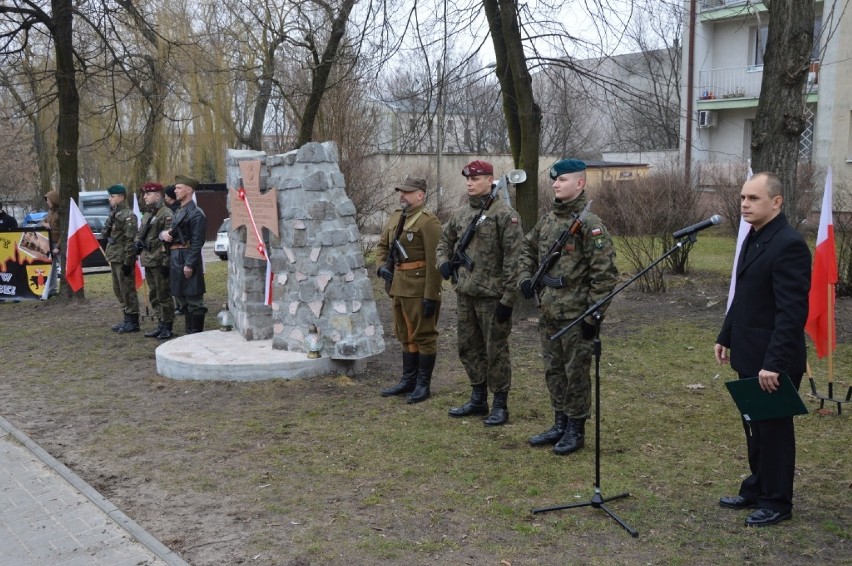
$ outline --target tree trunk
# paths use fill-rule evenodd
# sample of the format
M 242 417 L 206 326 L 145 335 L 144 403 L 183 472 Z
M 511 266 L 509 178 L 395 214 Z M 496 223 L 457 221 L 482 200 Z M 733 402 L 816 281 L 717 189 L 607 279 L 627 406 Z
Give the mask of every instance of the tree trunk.
M 510 147 L 515 167 L 523 169 L 527 174 L 527 180 L 516 187 L 516 207 L 521 217 L 524 230 L 529 231 L 538 220 L 538 170 L 541 123 L 541 111 L 534 98 L 531 77 L 527 68 L 518 18 L 517 17 L 517 0 L 482 0 L 493 42 L 497 66 L 496 70 L 501 88 L 504 114 L 506 119 Z
M 78 167 L 79 121 L 79 95 L 76 83 L 76 72 L 74 62 L 73 31 L 73 0 L 51 0 L 53 15 L 53 33 L 56 62 L 56 77 L 58 106 L 59 112 L 57 126 L 57 156 L 59 177 L 60 211 L 60 245 L 67 237 L 69 202 L 71 198 L 77 199 L 79 194 Z M 62 245 L 62 254 L 63 274 L 65 271 L 65 249 Z M 73 294 L 68 286 L 68 297 Z
M 783 197 L 788 221 L 797 227 L 801 219 L 798 208 L 797 177 L 800 137 L 806 125 L 804 88 L 806 83 L 813 42 L 814 18 L 814 0 L 774 1 L 764 0 L 769 13 L 768 36 L 764 54 L 764 63 L 761 90 L 751 145 L 752 153 L 752 168 L 755 173 L 766 171 L 776 173 L 782 180 L 784 187 Z

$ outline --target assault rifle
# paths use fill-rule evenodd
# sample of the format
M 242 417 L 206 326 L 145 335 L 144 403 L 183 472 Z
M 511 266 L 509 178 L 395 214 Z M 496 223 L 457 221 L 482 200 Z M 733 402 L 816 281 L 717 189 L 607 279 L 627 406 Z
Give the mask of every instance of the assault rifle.
M 484 197 L 480 211 L 471 221 L 455 248 L 452 258 L 450 259 L 451 279 L 454 284 L 458 282 L 458 272 L 461 266 L 465 266 L 471 272 L 474 268 L 474 261 L 466 254 L 466 250 L 472 241 L 479 226 L 483 222 L 485 213 L 489 208 L 493 202 L 496 196 L 496 186 L 494 186 L 491 191 Z
M 394 233 L 393 239 L 385 264 L 380 267 L 377 274 L 384 279 L 386 293 L 390 296 L 391 286 L 393 281 L 396 265 L 409 258 L 408 254 L 400 242 L 399 238 L 403 230 L 406 219 L 405 208 L 401 212 L 399 221 Z
M 134 246 L 138 255 L 143 251 L 149 251 L 148 246 L 146 240 L 156 214 L 151 214 L 146 223 L 144 227 L 142 232 L 134 242 Z
M 555 277 L 548 275 L 548 271 L 553 267 L 562 254 L 565 245 L 569 237 L 577 233 L 585 221 L 590 211 L 591 200 L 589 200 L 583 210 L 576 214 L 568 228 L 562 231 L 557 239 L 550 247 L 545 255 L 542 259 L 537 270 L 531 279 L 531 285 L 537 300 L 543 287 L 561 288 L 565 286 L 565 282 L 563 277 Z

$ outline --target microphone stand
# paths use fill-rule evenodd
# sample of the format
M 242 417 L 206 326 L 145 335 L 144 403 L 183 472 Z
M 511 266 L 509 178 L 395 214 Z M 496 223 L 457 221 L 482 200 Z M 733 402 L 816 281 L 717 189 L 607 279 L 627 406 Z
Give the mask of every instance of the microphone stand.
M 600 327 L 603 317 L 600 311 L 601 307 L 610 302 L 615 296 L 673 253 L 682 248 L 688 243 L 693 243 L 697 240 L 696 233 L 694 232 L 684 237 L 665 253 L 606 296 L 587 309 L 583 314 L 551 336 L 549 340 L 555 340 L 559 338 L 589 315 L 595 322 L 595 336 L 593 340 L 593 355 L 595 359 L 595 473 L 594 494 L 590 501 L 579 503 L 532 509 L 533 515 L 552 511 L 590 506 L 597 509 L 601 509 L 626 530 L 634 538 L 639 536 L 638 531 L 632 528 L 606 507 L 605 503 L 611 501 L 629 497 L 631 493 L 627 492 L 604 498 L 600 486 L 600 455 L 601 445 L 600 422 L 601 418 L 600 371 L 601 348 L 600 333 Z

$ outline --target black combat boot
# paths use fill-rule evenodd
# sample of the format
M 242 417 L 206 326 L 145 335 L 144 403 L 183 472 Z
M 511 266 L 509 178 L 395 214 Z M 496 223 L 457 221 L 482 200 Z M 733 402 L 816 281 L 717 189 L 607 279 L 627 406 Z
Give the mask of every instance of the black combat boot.
M 381 390 L 381 396 L 386 397 L 399 395 L 409 393 L 414 390 L 419 372 L 419 352 L 402 352 L 403 362 L 403 372 L 399 382 L 395 385 Z
M 154 330 L 144 333 L 144 336 L 150 338 L 155 338 L 159 337 L 160 333 L 162 332 L 163 326 L 164 323 L 162 321 L 158 321 L 158 325 L 157 326 Z
M 136 332 L 140 331 L 139 320 L 139 314 L 125 314 L 125 319 L 122 327 L 117 330 L 118 334 Z
M 193 320 L 192 324 L 193 328 L 193 332 L 198 333 L 203 332 L 204 330 L 206 314 L 206 308 L 205 310 L 193 312 L 191 316 Z
M 432 375 L 436 360 L 436 354 L 421 354 L 419 356 L 419 372 L 417 377 L 416 386 L 413 392 L 408 396 L 407 401 L 408 404 L 418 403 L 427 400 L 430 396 L 430 387 Z
M 193 328 L 193 322 L 191 314 L 185 312 L 183 316 L 185 321 L 185 334 L 190 334 L 194 333 Z
M 161 340 L 168 339 L 174 336 L 173 331 L 173 322 L 166 322 L 162 323 L 162 327 L 159 335 L 155 337 Z
M 555 444 L 561 439 L 565 432 L 567 425 L 568 418 L 562 411 L 556 411 L 555 416 L 554 425 L 548 430 L 536 435 L 530 437 L 528 441 L 530 445 L 535 446 L 551 445 Z
M 564 434 L 554 447 L 553 452 L 559 455 L 565 455 L 570 454 L 584 447 L 585 419 L 577 419 L 569 418 L 567 426 Z
M 126 321 L 126 315 L 125 317 L 122 321 L 111 326 L 111 330 L 114 332 L 118 332 L 124 325 Z
M 504 391 L 502 392 L 495 392 L 493 398 L 493 405 L 491 413 L 484 421 L 484 426 L 497 426 L 502 425 L 508 422 L 509 414 L 507 406 L 508 391 Z
M 458 418 L 473 415 L 484 415 L 488 414 L 487 387 L 485 383 L 472 386 L 472 390 L 470 400 L 460 407 L 451 408 L 448 412 L 449 416 Z

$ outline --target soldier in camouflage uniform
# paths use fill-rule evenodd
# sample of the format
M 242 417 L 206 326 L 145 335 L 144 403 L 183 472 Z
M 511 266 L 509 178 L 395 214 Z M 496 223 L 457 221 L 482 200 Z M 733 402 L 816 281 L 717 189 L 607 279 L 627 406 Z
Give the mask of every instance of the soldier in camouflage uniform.
M 431 379 L 436 360 L 438 331 L 437 327 L 441 298 L 441 281 L 436 262 L 436 250 L 441 234 L 441 225 L 434 213 L 425 209 L 426 183 L 423 179 L 407 177 L 404 183 L 394 189 L 399 193 L 402 209 L 392 215 L 377 244 L 378 276 L 391 283 L 389 293 L 393 300 L 394 333 L 402 345 L 403 357 L 403 375 L 397 384 L 381 391 L 381 396 L 391 396 L 409 393 L 407 403 L 416 403 L 429 399 Z M 391 270 L 386 264 L 390 252 L 396 254 L 395 268 Z M 399 228 L 398 240 L 408 257 L 401 257 L 394 242 Z
M 143 198 L 146 210 L 142 218 L 140 232 L 134 244 L 145 272 L 145 278 L 149 288 L 149 297 L 150 303 L 158 318 L 158 327 L 145 333 L 145 337 L 167 339 L 173 337 L 174 304 L 170 289 L 169 253 L 165 250 L 165 243 L 158 238 L 161 231 L 170 229 L 173 215 L 172 211 L 165 203 L 163 197 L 164 188 L 160 183 L 147 182 L 142 187 Z
M 518 288 L 516 269 L 524 237 L 517 212 L 504 200 L 497 197 L 484 211 L 482 207 L 490 201 L 493 179 L 493 166 L 488 162 L 476 160 L 470 163 L 461 171 L 466 180 L 469 205 L 458 208 L 444 227 L 437 253 L 441 274 L 444 279 L 458 279 L 456 284 L 458 321 L 457 340 L 459 357 L 467 373 L 472 389 L 470 400 L 463 405 L 449 410 L 450 417 L 464 417 L 470 415 L 488 415 L 484 422 L 487 427 L 505 424 L 509 416 L 507 401 L 512 375 L 508 339 L 512 326 L 511 316 L 517 298 Z M 454 271 L 452 259 L 457 246 L 473 220 L 477 221 L 475 235 L 464 251 L 473 263 L 473 270 L 463 265 Z M 493 394 L 493 407 L 489 416 L 487 396 L 489 388 Z
M 584 313 L 591 306 L 609 294 L 615 286 L 618 274 L 615 264 L 615 253 L 610 236 L 598 217 L 589 213 L 578 232 L 568 238 L 559 258 L 548 274 L 555 278 L 563 277 L 564 287 L 543 287 L 539 296 L 541 313 L 539 327 L 545 365 L 545 377 L 555 415 L 553 428 L 528 439 L 533 446 L 555 444 L 553 451 L 559 455 L 569 454 L 584 447 L 585 420 L 591 415 L 591 384 L 590 369 L 593 343 L 598 322 L 590 316 L 558 339 L 551 341 L 549 337 Z M 540 219 L 534 228 L 527 234 L 519 264 L 520 292 L 528 299 L 535 295 L 530 279 L 551 246 L 587 204 L 585 192 L 585 163 L 574 158 L 555 162 L 550 171 L 555 195 L 553 210 Z
M 139 332 L 139 305 L 135 282 L 135 266 L 136 256 L 134 244 L 138 230 L 138 219 L 127 204 L 127 190 L 123 185 L 118 184 L 108 188 L 109 202 L 112 210 L 104 226 L 104 232 L 108 242 L 105 253 L 111 267 L 113 288 L 115 294 L 123 308 L 124 318 L 123 322 L 113 326 L 112 330 L 120 333 Z

